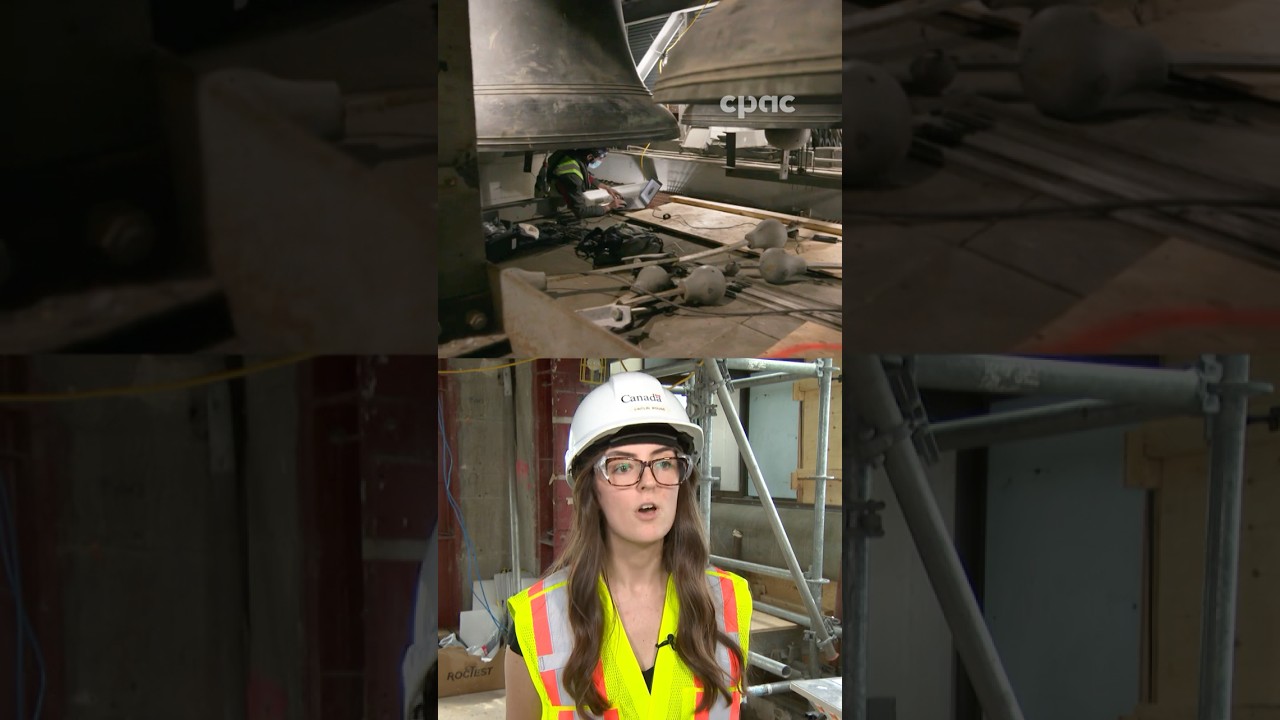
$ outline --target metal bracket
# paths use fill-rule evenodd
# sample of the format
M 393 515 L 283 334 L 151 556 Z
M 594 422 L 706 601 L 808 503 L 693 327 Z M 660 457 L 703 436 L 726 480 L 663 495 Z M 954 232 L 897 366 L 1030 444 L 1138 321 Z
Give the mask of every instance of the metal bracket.
M 882 518 L 879 513 L 885 508 L 885 503 L 881 501 L 870 500 L 868 501 L 854 501 L 848 510 L 853 521 L 852 526 L 853 532 L 864 537 L 883 537 L 885 533 L 883 527 Z
M 1222 364 L 1218 358 L 1212 355 L 1203 355 L 1197 362 L 1195 368 L 1200 377 L 1199 393 L 1202 401 L 1202 412 L 1207 415 L 1216 414 L 1221 409 L 1221 397 L 1216 389 L 1222 379 L 1224 370 Z
M 914 379 L 915 357 L 907 357 L 900 366 L 889 365 L 885 368 L 888 381 L 897 400 L 906 425 L 912 429 L 911 438 L 917 453 L 926 466 L 937 462 L 939 455 L 937 444 L 928 426 L 929 419 Z

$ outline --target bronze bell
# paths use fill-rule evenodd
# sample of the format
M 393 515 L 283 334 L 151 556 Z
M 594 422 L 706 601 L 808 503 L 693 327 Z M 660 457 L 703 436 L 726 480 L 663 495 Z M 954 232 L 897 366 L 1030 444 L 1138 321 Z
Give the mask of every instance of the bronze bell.
M 478 151 L 546 150 L 576 147 L 602 147 L 678 138 L 679 130 L 672 114 L 655 102 L 638 75 L 628 46 L 620 0 L 470 0 L 471 43 Z
M 793 96 L 799 104 L 837 104 L 841 103 L 842 0 L 723 0 L 708 16 L 695 20 L 671 52 L 655 87 L 654 97 L 661 103 L 719 104 L 725 97 Z
M 730 127 L 772 129 L 783 128 L 805 129 L 839 127 L 842 121 L 842 105 L 785 104 L 792 112 L 747 112 L 745 108 L 738 108 L 736 96 L 732 102 L 724 106 L 717 104 L 703 104 L 693 105 L 682 115 L 681 122 L 692 127 Z

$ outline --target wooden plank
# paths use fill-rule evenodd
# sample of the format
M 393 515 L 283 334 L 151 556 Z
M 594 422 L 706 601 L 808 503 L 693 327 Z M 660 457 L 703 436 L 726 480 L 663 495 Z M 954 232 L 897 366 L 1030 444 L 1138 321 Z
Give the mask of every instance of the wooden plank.
M 1023 342 L 1019 349 L 1024 351 L 1060 347 L 1094 351 L 1161 354 L 1202 351 L 1205 347 L 1241 352 L 1280 351 L 1280 273 L 1179 239 L 1170 239 Z M 1194 324 L 1197 316 L 1211 310 L 1226 318 L 1247 312 L 1252 321 L 1236 326 Z M 1145 326 L 1139 324 L 1129 331 L 1116 324 L 1142 313 L 1153 319 Z M 1157 322 L 1169 328 L 1155 331 Z M 1099 335 L 1100 329 L 1118 328 Z M 1274 312 L 1272 321 L 1265 318 Z
M 816 468 L 817 436 L 819 419 L 816 380 L 812 380 L 812 385 L 805 387 L 803 381 L 793 386 L 793 395 L 801 404 L 798 456 L 800 468 Z M 842 412 L 843 405 L 841 385 L 833 383 L 829 411 L 828 454 L 827 459 L 829 472 L 842 468 L 842 443 L 843 435 Z M 811 469 L 807 474 L 813 474 Z
M 772 218 L 780 220 L 785 224 L 795 221 L 800 222 L 801 227 L 823 234 L 832 235 L 842 238 L 842 224 L 826 222 L 800 216 L 731 204 L 705 200 L 686 196 L 672 195 L 672 200 L 681 203 L 709 209 L 722 211 L 738 215 L 762 219 Z
M 1159 488 L 1160 474 L 1159 461 L 1151 459 L 1146 453 L 1146 435 L 1141 428 L 1127 433 L 1125 437 L 1126 464 L 1125 479 L 1125 486 L 1130 487 L 1152 490 Z
M 751 634 L 793 630 L 799 627 L 796 623 L 771 615 L 761 610 L 753 610 L 751 621 L 750 630 Z
M 756 220 L 728 212 L 674 202 L 651 209 L 632 211 L 625 214 L 630 220 L 654 227 L 694 236 L 715 244 L 727 245 L 739 242 L 757 224 Z M 813 231 L 801 229 L 799 233 L 798 253 L 809 262 L 828 262 L 839 263 L 843 261 L 842 243 L 831 244 L 805 239 L 813 236 Z M 821 268 L 813 271 L 835 277 L 841 277 L 841 270 L 832 268 Z M 744 248 L 742 252 L 756 257 L 760 251 Z M 788 250 L 794 252 L 797 247 L 796 241 L 788 243 Z M 669 219 L 663 219 L 662 214 L 672 215 Z
M 807 613 L 795 584 L 790 580 L 743 571 L 741 574 L 757 592 L 753 592 L 756 598 L 773 605 L 802 614 Z M 836 604 L 836 582 L 824 584 L 820 606 L 825 615 L 834 615 Z

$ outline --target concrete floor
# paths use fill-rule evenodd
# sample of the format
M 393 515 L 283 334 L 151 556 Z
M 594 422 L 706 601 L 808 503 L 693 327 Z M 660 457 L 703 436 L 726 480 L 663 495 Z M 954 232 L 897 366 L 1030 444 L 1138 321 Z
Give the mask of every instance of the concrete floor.
M 438 701 L 438 720 L 505 720 L 505 689 L 443 698 Z

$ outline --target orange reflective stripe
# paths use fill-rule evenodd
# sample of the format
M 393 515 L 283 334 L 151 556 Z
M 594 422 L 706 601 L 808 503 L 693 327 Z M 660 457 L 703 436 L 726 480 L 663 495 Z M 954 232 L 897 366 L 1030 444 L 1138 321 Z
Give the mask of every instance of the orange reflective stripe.
M 576 720 L 576 711 L 569 709 L 566 709 L 559 711 L 558 720 Z
M 531 602 L 531 609 L 537 657 L 541 657 L 551 654 L 552 648 L 551 636 L 547 614 L 546 599 L 545 594 L 534 597 Z
M 603 676 L 603 662 L 599 660 L 592 676 L 592 681 L 601 697 L 607 701 L 609 700 Z
M 738 632 L 738 624 L 736 594 L 731 579 L 725 576 L 719 578 L 721 586 L 723 599 L 725 626 L 726 633 L 731 635 Z
M 740 716 L 741 694 L 735 691 L 732 695 L 732 702 L 729 709 L 729 716 L 730 720 L 738 720 Z
M 562 705 L 559 691 L 559 687 L 555 670 L 546 670 L 540 672 L 541 679 L 546 690 L 550 704 L 554 706 Z

